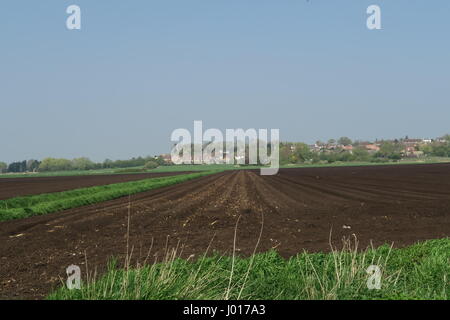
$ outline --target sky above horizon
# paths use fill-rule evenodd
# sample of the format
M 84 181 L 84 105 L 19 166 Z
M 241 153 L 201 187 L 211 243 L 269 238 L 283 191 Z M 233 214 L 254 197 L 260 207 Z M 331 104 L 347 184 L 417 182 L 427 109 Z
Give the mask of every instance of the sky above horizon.
M 408 137 L 434 138 L 450 132 L 450 40 L 450 0 L 398 0 L 345 0 L 339 1 L 307 0 L 215 0 L 116 1 L 58 0 L 37 1 L 5 0 L 0 2 L 0 113 L 0 161 L 8 162 L 49 157 L 71 158 L 85 156 L 97 161 L 167 153 L 171 149 L 170 135 L 176 128 L 188 128 L 192 133 L 194 120 L 202 120 L 204 129 L 251 128 L 279 129 L 282 141 L 301 141 L 309 143 L 344 136 L 362 140 Z M 368 30 L 366 9 L 371 3 L 381 6 L 382 30 Z M 81 30 L 68 30 L 66 8 L 73 3 L 81 7 Z

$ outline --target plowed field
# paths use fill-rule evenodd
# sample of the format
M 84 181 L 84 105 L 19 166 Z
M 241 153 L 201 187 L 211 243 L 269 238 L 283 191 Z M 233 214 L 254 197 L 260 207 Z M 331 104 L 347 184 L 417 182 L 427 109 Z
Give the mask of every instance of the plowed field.
M 185 172 L 169 172 L 165 173 L 148 173 L 126 174 L 102 175 L 65 176 L 41 177 L 19 178 L 0 178 L 0 200 L 21 196 L 64 191 L 74 189 L 102 185 L 125 182 L 173 175 L 187 173 Z
M 84 274 L 87 265 L 90 272 L 103 270 L 108 259 L 112 255 L 123 259 L 127 249 L 127 224 L 130 217 L 129 246 L 133 263 L 144 260 L 151 250 L 148 261 L 153 261 L 156 253 L 160 258 L 167 247 L 183 246 L 182 257 L 197 257 L 203 254 L 211 241 L 211 249 L 226 254 L 231 254 L 235 227 L 238 219 L 236 249 L 239 254 L 248 255 L 252 253 L 262 227 L 262 234 L 258 252 L 274 248 L 287 257 L 302 251 L 328 251 L 330 235 L 334 245 L 339 246 L 341 237 L 356 235 L 362 247 L 393 242 L 396 247 L 408 245 L 420 240 L 450 236 L 450 164 L 424 165 L 282 169 L 277 176 L 260 176 L 258 171 L 229 171 L 201 178 L 184 183 L 94 205 L 21 220 L 0 222 L 0 298 L 42 298 L 65 279 L 65 269 L 72 264 L 80 265 Z

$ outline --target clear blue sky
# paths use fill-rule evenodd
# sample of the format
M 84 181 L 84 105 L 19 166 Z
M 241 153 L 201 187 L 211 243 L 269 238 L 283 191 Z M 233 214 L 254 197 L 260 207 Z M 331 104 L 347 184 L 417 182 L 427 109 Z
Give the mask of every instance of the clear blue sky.
M 450 132 L 450 0 L 370 0 L 279 0 L 191 0 L 127 1 L 47 0 L 43 1 L 1 0 L 0 5 L 0 161 L 11 161 L 51 156 L 68 158 L 86 156 L 97 161 L 163 153 L 170 150 L 170 133 L 177 128 L 192 128 L 194 120 L 202 120 L 206 128 L 279 128 L 282 140 L 311 142 L 344 136 L 361 139 L 401 137 L 434 137 Z M 72 4 L 80 5 L 82 12 L 82 28 L 79 32 L 66 30 L 66 8 Z M 366 8 L 371 4 L 379 4 L 382 10 L 382 30 L 371 31 L 366 28 Z

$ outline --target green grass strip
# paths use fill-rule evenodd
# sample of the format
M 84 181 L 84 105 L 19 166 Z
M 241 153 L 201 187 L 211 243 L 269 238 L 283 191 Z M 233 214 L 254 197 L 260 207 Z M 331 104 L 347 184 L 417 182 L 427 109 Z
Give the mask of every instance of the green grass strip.
M 77 207 L 101 202 L 141 192 L 176 184 L 207 175 L 219 172 L 217 171 L 208 171 L 189 174 L 164 177 L 153 178 L 135 181 L 98 186 L 83 188 L 60 192 L 18 197 L 4 200 L 0 200 L 0 221 L 24 218 L 36 215 L 40 215 Z
M 62 287 L 48 296 L 48 299 L 149 299 L 153 300 L 190 299 L 268 299 L 272 300 L 285 299 L 405 299 L 432 299 L 445 300 L 450 298 L 449 278 L 450 274 L 450 238 L 445 238 L 418 243 L 407 248 L 393 249 L 387 245 L 359 252 L 349 247 L 345 249 L 328 253 L 302 253 L 287 260 L 280 257 L 276 251 L 257 254 L 248 258 L 236 258 L 233 266 L 233 259 L 215 254 L 208 257 L 203 257 L 193 262 L 171 256 L 172 252 L 168 252 L 166 262 L 133 269 L 118 268 L 116 262 L 110 263 L 107 273 L 95 281 L 82 281 L 81 289 L 69 289 Z M 381 289 L 368 289 L 367 282 L 370 276 L 366 271 L 370 265 L 379 265 L 381 272 Z

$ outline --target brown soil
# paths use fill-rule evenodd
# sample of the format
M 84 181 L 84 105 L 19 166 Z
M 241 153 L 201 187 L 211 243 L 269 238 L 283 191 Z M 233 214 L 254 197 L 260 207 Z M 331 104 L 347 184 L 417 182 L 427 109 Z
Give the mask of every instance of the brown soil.
M 257 241 L 263 217 L 264 221 L 262 236 L 258 251 L 276 248 L 285 258 L 302 251 L 329 251 L 329 238 L 332 229 L 332 243 L 339 246 L 341 237 L 356 235 L 363 249 L 372 242 L 375 246 L 393 242 L 396 247 L 409 245 L 421 240 L 450 236 L 450 164 L 422 165 L 289 169 L 282 169 L 277 176 L 259 176 L 257 171 L 229 171 L 176 185 L 131 196 L 130 233 L 129 243 L 134 261 L 143 261 L 151 248 L 150 260 L 163 254 L 166 247 L 175 247 L 179 243 L 183 245 L 182 257 L 198 256 L 204 252 L 213 238 L 211 249 L 230 254 L 232 250 L 234 230 L 238 216 L 237 253 L 244 255 L 251 254 Z M 65 269 L 72 264 L 80 265 L 84 276 L 86 270 L 86 259 L 90 273 L 96 268 L 101 273 L 110 255 L 124 259 L 127 246 L 128 197 L 48 215 L 0 223 L 0 298 L 43 298 L 65 279 Z
M 169 172 L 165 173 L 148 173 L 126 174 L 100 175 L 66 176 L 44 177 L 4 178 L 0 178 L 0 200 L 20 196 L 48 193 L 63 191 L 79 188 L 110 184 L 144 179 L 188 173 L 186 172 Z

